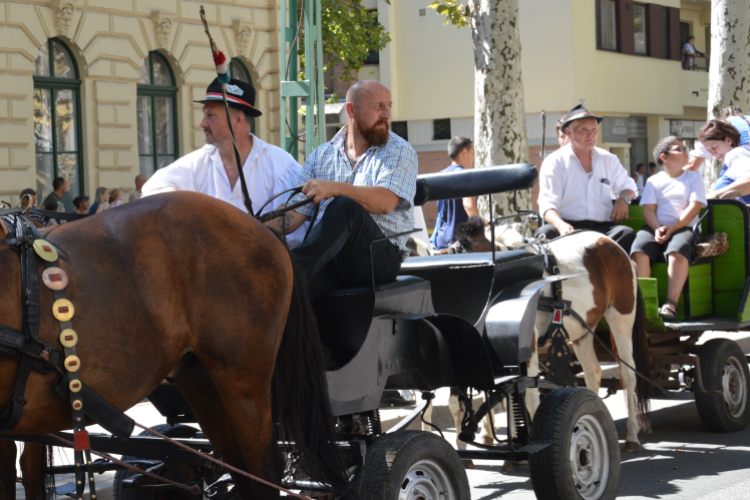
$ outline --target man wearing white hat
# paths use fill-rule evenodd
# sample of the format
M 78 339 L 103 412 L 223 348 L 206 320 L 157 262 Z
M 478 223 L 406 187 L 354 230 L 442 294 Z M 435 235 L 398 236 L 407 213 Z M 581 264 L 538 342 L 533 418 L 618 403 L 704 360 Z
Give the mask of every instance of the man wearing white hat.
M 562 128 L 570 142 L 546 158 L 541 168 L 540 177 L 539 211 L 546 223 L 537 230 L 536 235 L 544 234 L 549 240 L 577 229 L 593 230 L 608 235 L 629 253 L 636 234 L 630 227 L 616 225 L 628 218 L 628 206 L 636 194 L 637 186 L 616 156 L 601 148 L 596 147 L 598 135 L 598 125 L 603 119 L 590 112 L 581 104 L 567 112 Z
M 182 190 L 199 192 L 224 200 L 247 213 L 243 200 L 232 140 L 224 107 L 221 86 L 216 78 L 207 88 L 205 100 L 196 101 L 203 104 L 203 119 L 200 124 L 206 139 L 206 145 L 199 149 L 180 158 L 170 165 L 156 171 L 142 188 L 142 196 L 146 196 L 164 192 Z M 251 201 L 256 212 L 273 194 L 293 188 L 302 169 L 299 163 L 287 152 L 262 140 L 251 133 L 252 119 L 263 114 L 255 107 L 255 89 L 249 84 L 233 78 L 227 86 L 227 97 L 230 113 L 230 118 L 240 155 Z M 305 223 L 286 236 L 289 247 L 295 247 L 301 243 L 309 222 Z M 269 204 L 264 212 L 276 209 L 286 201 L 287 196 L 281 196 Z

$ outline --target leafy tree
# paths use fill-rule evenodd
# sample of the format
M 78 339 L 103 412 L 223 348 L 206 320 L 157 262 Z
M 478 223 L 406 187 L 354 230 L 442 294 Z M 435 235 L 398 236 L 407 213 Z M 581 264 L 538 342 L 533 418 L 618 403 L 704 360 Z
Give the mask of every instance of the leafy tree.
M 322 29 L 324 64 L 324 73 L 328 73 L 334 65 L 341 64 L 343 71 L 341 75 L 335 77 L 342 81 L 349 81 L 356 80 L 356 74 L 368 57 L 371 51 L 381 51 L 391 39 L 389 34 L 377 19 L 377 12 L 370 12 L 362 6 L 361 0 L 321 0 L 322 20 Z M 304 33 L 302 29 L 298 53 L 301 68 L 305 67 L 304 41 Z M 302 27 L 302 2 L 300 1 L 298 18 Z M 390 0 L 385 1 L 390 4 Z

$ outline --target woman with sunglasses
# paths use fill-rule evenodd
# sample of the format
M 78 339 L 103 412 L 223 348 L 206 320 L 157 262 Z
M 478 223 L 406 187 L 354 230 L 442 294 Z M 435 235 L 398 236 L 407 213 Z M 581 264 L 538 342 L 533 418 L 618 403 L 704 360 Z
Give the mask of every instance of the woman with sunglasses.
M 714 186 L 714 191 L 709 194 L 708 198 L 718 198 L 728 193 L 730 198 L 740 197 L 745 204 L 750 203 L 750 151 L 740 145 L 740 134 L 735 127 L 728 123 L 718 120 L 711 120 L 702 127 L 699 138 L 706 150 L 715 158 L 722 161 L 724 165 L 719 178 Z
M 659 141 L 654 150 L 654 158 L 664 170 L 648 179 L 641 201 L 645 224 L 638 232 L 632 247 L 631 256 L 638 277 L 650 277 L 652 263 L 658 261 L 663 254 L 668 264 L 668 283 L 667 300 L 660 310 L 661 317 L 669 322 L 677 319 L 679 298 L 689 272 L 689 260 L 692 255 L 694 235 L 693 228 L 698 222 L 698 216 L 701 208 L 707 205 L 705 187 L 701 174 L 684 169 L 688 163 L 688 150 L 680 139 L 674 136 L 670 136 Z

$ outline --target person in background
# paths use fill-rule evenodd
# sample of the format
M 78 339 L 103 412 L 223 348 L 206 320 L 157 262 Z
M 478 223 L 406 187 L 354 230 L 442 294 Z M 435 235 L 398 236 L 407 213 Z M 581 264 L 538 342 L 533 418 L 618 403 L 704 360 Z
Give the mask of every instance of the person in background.
M 42 205 L 46 207 L 52 202 L 57 202 L 63 212 L 62 207 L 62 197 L 68 190 L 68 185 L 66 179 L 62 177 L 58 177 L 53 180 L 53 190 L 43 201 Z
M 598 124 L 603 120 L 587 110 L 583 105 L 579 104 L 568 112 L 563 127 L 571 142 L 549 155 L 541 165 L 539 183 L 539 212 L 545 223 L 535 233 L 535 238 L 543 234 L 549 240 L 577 229 L 590 230 L 606 234 L 629 253 L 635 234 L 632 228 L 618 224 L 628 218 L 629 205 L 636 196 L 636 184 L 614 154 L 596 146 L 598 135 Z
M 20 206 L 25 207 L 29 206 L 29 196 L 32 201 L 31 207 L 36 207 L 37 203 L 37 194 L 35 190 L 31 188 L 27 188 L 22 190 L 20 194 Z
M 644 163 L 639 163 L 636 168 L 636 172 L 633 177 L 636 182 L 637 190 L 637 195 L 638 197 L 642 196 L 645 186 L 645 173 L 646 167 Z
M 687 70 L 691 70 L 695 68 L 694 62 L 695 57 L 705 58 L 705 54 L 696 50 L 694 45 L 695 39 L 694 35 L 690 35 L 683 46 L 682 55 L 682 65 L 683 69 Z
M 88 196 L 78 196 L 73 200 L 73 204 L 75 208 L 74 213 L 82 214 L 84 215 L 89 213 L 90 204 Z
M 135 177 L 135 190 L 131 192 L 129 196 L 128 201 L 129 202 L 135 201 L 141 198 L 143 185 L 147 182 L 148 178 L 144 175 L 140 174 Z
M 731 124 L 718 120 L 711 120 L 701 129 L 700 140 L 707 151 L 715 158 L 723 162 L 723 168 L 721 174 L 708 198 L 719 198 L 726 194 L 730 198 L 735 198 L 739 196 L 744 203 L 750 203 L 750 151 L 743 147 L 739 146 L 740 134 Z
M 456 240 L 454 233 L 456 228 L 470 217 L 479 215 L 475 196 L 466 198 L 446 200 L 438 202 L 438 215 L 435 228 L 429 243 L 439 250 L 447 248 Z M 452 161 L 451 165 L 441 172 L 454 172 L 472 168 L 475 160 L 473 144 L 470 138 L 455 136 L 448 145 L 448 154 Z
M 674 136 L 669 136 L 659 141 L 654 150 L 654 156 L 658 163 L 664 167 L 664 171 L 649 179 L 641 201 L 645 224 L 638 232 L 632 247 L 631 256 L 638 278 L 647 278 L 651 276 L 651 265 L 664 255 L 668 264 L 668 285 L 667 298 L 660 311 L 661 317 L 668 321 L 676 320 L 678 312 L 678 301 L 688 275 L 689 261 L 692 257 L 694 234 L 693 228 L 698 222 L 698 216 L 701 208 L 707 206 L 705 187 L 702 177 L 698 173 L 684 169 L 688 161 L 688 149 L 681 140 Z
M 653 162 L 649 162 L 649 178 L 654 175 L 658 172 L 658 166 Z
M 43 205 L 43 209 L 48 211 L 55 212 L 61 212 L 61 204 L 54 201 L 52 201 L 47 204 Z M 45 227 L 52 227 L 60 225 L 57 220 L 53 218 L 47 218 L 44 223 Z
M 569 143 L 569 138 L 562 129 L 565 122 L 566 115 L 564 115 L 557 121 L 556 126 L 557 138 L 559 146 L 562 147 Z
M 100 187 L 96 189 L 95 198 L 95 203 L 90 207 L 89 214 L 91 215 L 99 213 L 109 208 L 110 193 L 108 189 L 104 187 Z
M 113 189 L 110 193 L 110 208 L 113 208 L 119 206 L 123 203 L 122 196 L 122 191 L 119 189 Z

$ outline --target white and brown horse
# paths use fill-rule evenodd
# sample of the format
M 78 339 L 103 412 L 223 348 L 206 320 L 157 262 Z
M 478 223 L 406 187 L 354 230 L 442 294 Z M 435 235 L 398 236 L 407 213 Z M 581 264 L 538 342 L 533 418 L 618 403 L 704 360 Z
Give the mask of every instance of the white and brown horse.
M 556 257 L 561 275 L 583 275 L 563 282 L 563 299 L 571 301 L 571 308 L 583 318 L 593 331 L 603 316 L 610 327 L 612 346 L 622 360 L 642 373 L 648 373 L 646 354 L 646 331 L 643 302 L 640 296 L 635 271 L 627 253 L 611 239 L 599 233 L 586 231 L 573 233 L 547 242 L 548 247 Z M 649 386 L 629 368 L 620 366 L 621 385 L 626 392 L 629 413 L 625 452 L 638 451 L 640 444 L 637 436 L 640 429 L 649 430 L 648 411 Z M 595 340 L 586 328 L 572 317 L 568 317 L 564 323 L 575 353 L 583 369 L 587 388 L 597 393 L 600 387 L 602 371 L 595 353 Z M 471 218 L 459 231 L 462 248 L 467 251 L 478 248 L 490 248 L 490 242 L 484 234 L 484 224 L 480 218 Z M 528 220 L 521 224 L 496 226 L 496 246 L 513 250 L 524 244 Z M 536 349 L 537 339 L 547 331 L 552 319 L 550 313 L 538 312 L 532 357 L 528 362 L 528 377 L 536 377 L 539 373 L 538 353 Z M 539 405 L 539 389 L 527 389 L 526 405 L 532 419 Z M 464 414 L 456 396 L 452 395 L 449 405 L 458 429 Z M 491 430 L 485 420 L 485 442 L 491 442 Z M 472 241 L 471 245 L 465 245 L 466 238 Z M 533 247 L 527 247 L 532 251 L 538 251 Z M 462 442 L 459 447 L 466 447 Z

